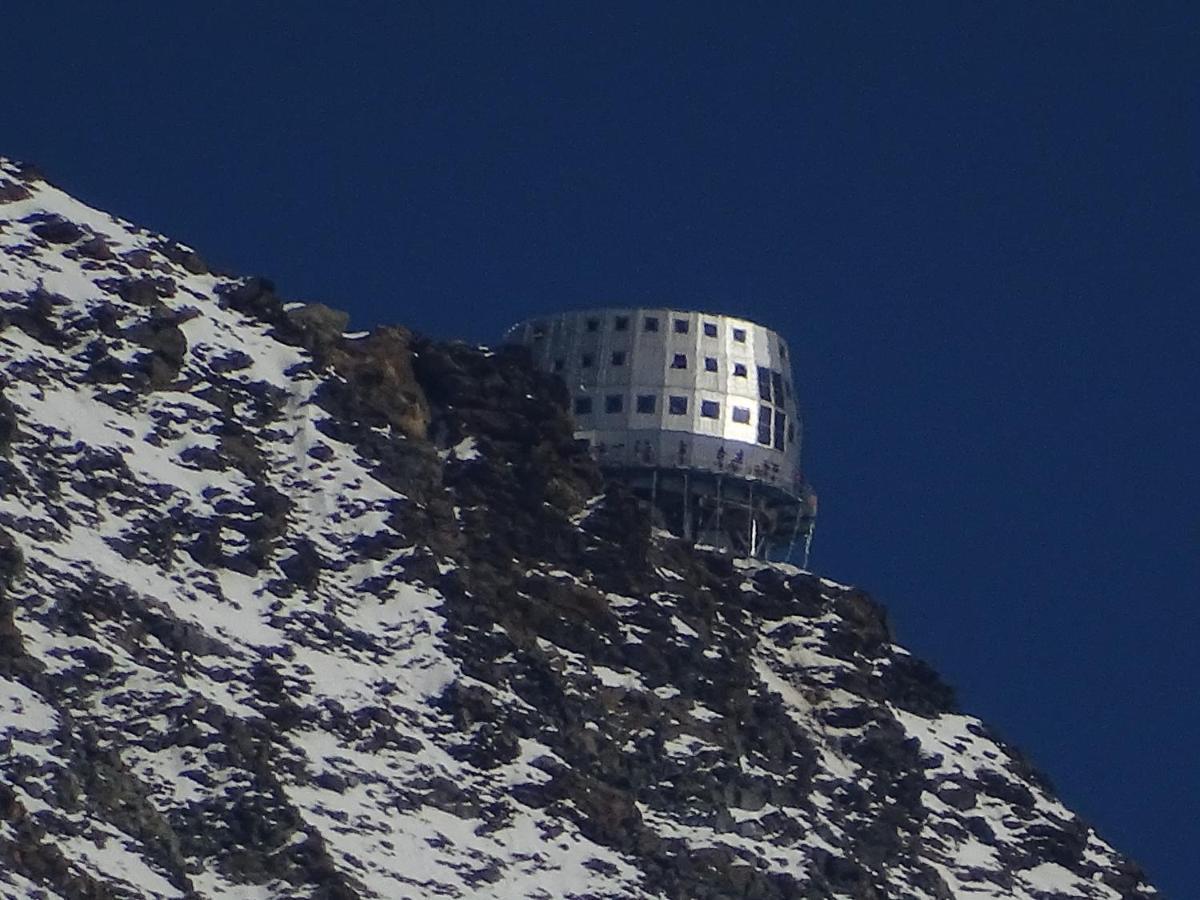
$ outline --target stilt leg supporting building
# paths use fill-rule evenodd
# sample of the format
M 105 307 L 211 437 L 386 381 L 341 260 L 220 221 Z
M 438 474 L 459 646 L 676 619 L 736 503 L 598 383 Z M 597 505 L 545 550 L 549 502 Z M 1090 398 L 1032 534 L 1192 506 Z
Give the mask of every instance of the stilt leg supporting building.
M 710 473 L 664 469 L 613 469 L 609 474 L 628 485 L 654 509 L 660 526 L 691 543 L 742 556 L 807 565 L 807 553 L 814 524 L 811 495 L 796 496 L 782 490 Z

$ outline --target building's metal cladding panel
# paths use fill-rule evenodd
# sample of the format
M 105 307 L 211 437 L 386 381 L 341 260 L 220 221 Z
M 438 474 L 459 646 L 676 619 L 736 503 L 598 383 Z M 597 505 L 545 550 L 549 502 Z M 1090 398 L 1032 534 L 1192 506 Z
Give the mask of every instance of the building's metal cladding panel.
M 756 323 L 728 316 L 660 308 L 608 308 L 543 316 L 513 326 L 505 339 L 529 347 L 538 368 L 561 375 L 569 390 L 579 438 L 586 440 L 602 465 L 617 467 L 671 467 L 716 472 L 768 483 L 799 496 L 803 483 L 800 466 L 801 426 L 788 346 L 778 334 Z

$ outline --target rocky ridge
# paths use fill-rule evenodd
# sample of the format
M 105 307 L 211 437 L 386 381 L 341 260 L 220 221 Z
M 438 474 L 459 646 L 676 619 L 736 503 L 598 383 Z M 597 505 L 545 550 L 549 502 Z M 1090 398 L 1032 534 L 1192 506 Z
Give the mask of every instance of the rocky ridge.
M 1142 873 L 1057 800 L 1047 782 L 978 720 L 961 712 L 935 672 L 892 642 L 883 611 L 861 592 L 785 565 L 766 565 L 693 551 L 653 529 L 644 512 L 574 447 L 562 384 L 532 370 L 522 352 L 432 342 L 395 326 L 347 336 L 344 313 L 280 300 L 269 282 L 214 273 L 192 249 L 82 205 L 25 166 L 0 161 L 0 896 L 69 898 L 198 897 L 1140 898 L 1157 895 Z

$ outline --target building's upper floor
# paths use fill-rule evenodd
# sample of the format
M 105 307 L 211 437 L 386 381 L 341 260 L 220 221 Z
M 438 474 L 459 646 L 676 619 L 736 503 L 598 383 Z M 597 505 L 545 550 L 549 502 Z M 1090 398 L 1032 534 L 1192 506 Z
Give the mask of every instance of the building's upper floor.
M 696 447 L 721 458 L 753 460 L 754 466 L 767 465 L 788 480 L 799 475 L 801 429 L 787 343 L 773 331 L 748 320 L 723 315 L 658 308 L 608 308 L 555 314 L 530 319 L 511 328 L 506 339 L 529 347 L 538 368 L 561 375 L 570 392 L 579 436 L 609 449 L 623 448 L 622 459 L 636 446 L 654 446 L 656 457 L 671 431 L 696 437 Z

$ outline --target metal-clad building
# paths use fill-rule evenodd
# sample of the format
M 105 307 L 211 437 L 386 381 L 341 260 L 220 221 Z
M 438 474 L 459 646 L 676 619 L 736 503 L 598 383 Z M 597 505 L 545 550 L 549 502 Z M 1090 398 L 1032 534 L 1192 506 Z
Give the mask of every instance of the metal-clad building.
M 799 468 L 802 432 L 787 343 L 771 330 L 747 320 L 722 315 L 657 308 L 608 308 L 550 315 L 523 322 L 510 329 L 505 339 L 528 347 L 538 368 L 560 375 L 569 389 L 578 436 L 607 471 L 623 474 L 667 515 L 667 524 L 687 537 L 763 556 L 769 542 L 810 537 L 815 500 Z

